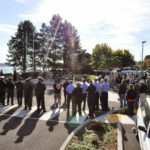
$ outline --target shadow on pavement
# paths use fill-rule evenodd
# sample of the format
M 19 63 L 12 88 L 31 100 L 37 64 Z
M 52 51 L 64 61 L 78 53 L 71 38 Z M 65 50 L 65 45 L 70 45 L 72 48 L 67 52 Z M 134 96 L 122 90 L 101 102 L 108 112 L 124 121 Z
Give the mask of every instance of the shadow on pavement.
M 30 117 L 33 118 L 35 118 L 36 115 L 36 119 L 34 119 L 34 120 L 29 118 L 25 120 L 24 124 L 21 126 L 17 133 L 18 137 L 16 141 L 14 142 L 17 143 L 21 143 L 23 141 L 24 137 L 30 135 L 33 131 L 34 130 L 39 119 L 38 118 L 44 114 L 38 114 L 36 110 Z
M 53 118 L 51 122 L 51 116 L 46 123 L 46 124 L 49 128 L 49 132 L 53 131 L 55 125 L 56 126 L 58 123 L 60 113 L 60 109 L 59 108 L 58 115 L 54 118 Z
M 7 119 L 11 117 L 11 115 L 12 114 L 17 111 L 17 109 L 21 108 L 18 106 L 10 110 L 3 114 L 2 115 L 1 117 L 0 115 L 0 122 Z M 8 114 L 9 114 L 10 116 L 4 116 Z
M 66 122 L 64 125 L 67 130 L 68 130 L 68 134 L 70 134 L 75 128 L 79 126 L 79 124 L 70 123 L 70 122 L 73 117 L 73 116 L 70 115 L 70 110 L 67 109 Z

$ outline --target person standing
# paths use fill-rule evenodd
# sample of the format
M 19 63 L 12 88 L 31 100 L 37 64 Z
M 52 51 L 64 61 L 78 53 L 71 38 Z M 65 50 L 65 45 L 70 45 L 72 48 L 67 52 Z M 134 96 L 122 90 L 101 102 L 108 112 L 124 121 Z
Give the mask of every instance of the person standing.
M 95 98 L 96 88 L 93 84 L 93 82 L 94 81 L 90 80 L 90 84 L 87 89 L 88 97 L 88 101 L 89 115 L 90 118 L 94 118 L 95 108 Z
M 85 111 L 86 103 L 87 94 L 86 89 L 87 91 L 88 86 L 85 82 L 85 80 L 83 80 L 83 82 L 81 86 L 82 90 L 82 96 L 83 106 L 82 110 Z
M 138 107 L 139 99 L 140 91 L 140 87 L 138 81 L 136 79 L 134 86 L 134 88 L 136 92 L 136 100 L 134 105 L 137 109 Z
M 76 89 L 75 87 L 72 93 L 72 114 L 73 116 L 76 115 L 77 109 L 78 106 L 79 115 L 81 116 L 81 110 L 82 96 L 82 89 L 80 85 L 80 83 L 76 83 Z
M 102 111 L 107 111 L 108 109 L 108 91 L 110 88 L 110 86 L 108 82 L 107 83 L 107 79 L 104 79 L 104 83 L 102 85 Z
M 69 84 L 68 79 L 69 78 L 65 78 L 65 81 L 63 85 L 64 90 L 64 94 L 65 102 L 66 104 L 67 97 L 67 93 L 66 89 Z
M 101 106 L 102 108 L 102 86 L 104 82 L 104 79 L 101 79 L 99 85 L 100 83 L 99 95 Z
M 96 87 L 95 100 L 95 110 L 98 111 L 99 109 L 99 97 L 100 85 L 101 84 L 97 83 L 97 78 L 96 80 L 95 78 L 93 86 L 94 85 Z
M 72 81 L 70 81 L 70 82 L 66 89 L 67 93 L 67 109 L 70 109 L 70 101 L 72 98 L 72 93 L 75 87 L 76 86 L 74 86 Z
M 58 103 L 60 107 L 61 103 L 61 90 L 62 86 L 60 82 L 60 80 L 61 79 L 57 78 L 56 82 L 53 86 L 54 92 L 54 107 L 55 109 L 58 105 Z M 57 102 L 57 100 L 58 100 L 58 101 Z
M 129 86 L 129 90 L 127 92 L 127 98 L 126 96 L 128 104 L 128 108 L 129 112 L 128 112 L 131 117 L 133 114 L 134 109 L 134 105 L 136 97 L 136 92 L 133 86 L 133 84 L 130 84 Z
M 0 76 L 0 104 L 1 102 L 4 107 L 5 104 L 5 97 L 6 85 L 4 81 L 4 76 Z
M 19 79 L 17 83 L 16 83 L 17 97 L 18 105 L 21 106 L 22 106 L 22 102 L 23 92 L 23 86 L 22 79 L 20 76 Z
M 46 88 L 45 84 L 42 83 L 43 81 L 42 77 L 38 77 L 38 82 L 35 87 L 35 92 L 37 103 L 37 111 L 40 112 L 40 105 L 42 107 L 43 111 L 43 113 L 46 112 L 45 106 L 44 95 Z
M 11 99 L 11 105 L 14 105 L 14 83 L 13 83 L 11 78 L 10 77 L 6 85 L 7 87 L 7 105 L 9 105 L 9 99 Z
M 32 104 L 33 89 L 33 83 L 31 81 L 32 78 L 30 77 L 26 79 L 26 82 L 24 88 L 24 94 L 25 106 L 25 110 L 26 110 L 28 106 L 29 110 L 31 110 Z
M 147 86 L 145 84 L 144 80 L 140 80 L 140 92 L 139 105 L 143 104 L 142 103 L 146 98 Z
M 121 85 L 119 86 L 119 90 L 120 104 L 120 108 L 125 107 L 126 107 L 126 97 L 127 85 L 125 80 L 123 78 Z

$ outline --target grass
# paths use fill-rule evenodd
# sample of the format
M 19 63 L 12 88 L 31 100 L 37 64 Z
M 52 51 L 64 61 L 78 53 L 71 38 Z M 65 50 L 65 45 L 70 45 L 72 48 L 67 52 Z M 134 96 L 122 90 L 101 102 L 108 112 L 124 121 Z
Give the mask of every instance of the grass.
M 84 74 L 75 74 L 75 79 L 78 81 L 82 81 L 84 77 Z M 94 75 L 87 75 L 87 78 L 91 79 L 89 80 L 93 80 L 98 76 Z M 72 74 L 68 74 L 67 78 L 68 77 L 70 79 L 72 79 Z
M 93 80 L 98 76 L 94 75 L 88 75 L 88 78 L 91 80 Z
M 107 124 L 101 123 L 93 122 L 91 123 L 85 127 L 84 127 L 74 136 L 73 137 L 67 146 L 65 150 L 96 150 L 94 149 L 101 150 L 117 150 L 117 132 L 116 128 L 117 128 L 116 124 Z

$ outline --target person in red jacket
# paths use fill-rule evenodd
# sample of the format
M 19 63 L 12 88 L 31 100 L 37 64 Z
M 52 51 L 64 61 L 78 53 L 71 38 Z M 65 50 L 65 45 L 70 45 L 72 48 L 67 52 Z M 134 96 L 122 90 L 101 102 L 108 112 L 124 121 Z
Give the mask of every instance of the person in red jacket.
M 132 87 L 134 87 L 133 84 L 130 84 L 129 86 L 129 90 L 127 92 L 127 97 L 126 97 L 128 104 L 128 112 L 130 116 L 133 116 L 134 106 L 134 104 L 136 100 L 136 92 L 134 88 Z

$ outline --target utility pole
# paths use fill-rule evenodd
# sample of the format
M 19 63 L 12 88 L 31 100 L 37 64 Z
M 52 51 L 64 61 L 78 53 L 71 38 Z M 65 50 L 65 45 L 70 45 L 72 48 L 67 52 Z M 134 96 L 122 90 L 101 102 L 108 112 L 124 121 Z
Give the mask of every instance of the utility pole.
M 142 41 L 142 72 L 143 70 L 143 66 L 144 68 L 143 63 L 143 55 L 144 47 L 144 43 L 146 43 L 146 41 Z

